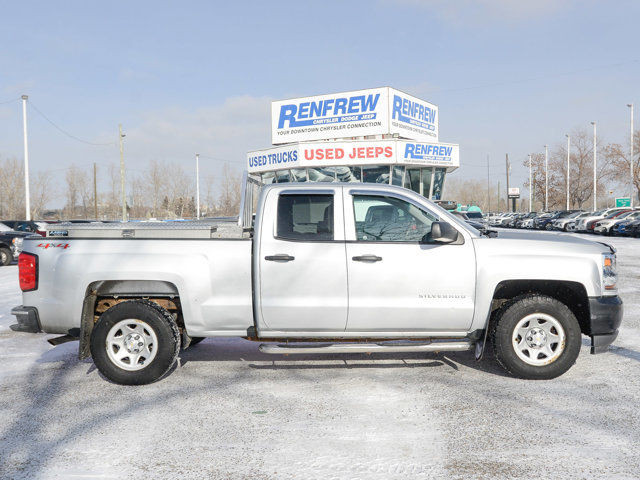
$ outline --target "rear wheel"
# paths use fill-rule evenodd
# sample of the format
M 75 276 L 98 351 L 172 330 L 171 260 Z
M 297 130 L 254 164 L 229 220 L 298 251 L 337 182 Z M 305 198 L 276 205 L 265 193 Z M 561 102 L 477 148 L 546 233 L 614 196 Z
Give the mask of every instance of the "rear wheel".
M 581 331 L 577 320 L 569 308 L 558 300 L 547 296 L 529 294 L 517 297 L 506 303 L 498 312 L 492 324 L 492 341 L 496 358 L 501 365 L 511 374 L 517 377 L 527 379 L 553 379 L 565 373 L 575 362 L 578 356 L 581 344 Z
M 112 307 L 102 315 L 93 329 L 91 336 L 91 352 L 95 365 L 104 376 L 116 383 L 130 385 L 139 385 L 152 383 L 165 375 L 173 365 L 178 355 L 180 344 L 180 336 L 178 328 L 173 317 L 169 312 L 153 302 L 142 300 L 134 300 L 120 303 Z
M 0 248 L 0 266 L 6 266 L 10 264 L 13 259 L 13 256 L 11 250 L 3 247 L 4 248 Z

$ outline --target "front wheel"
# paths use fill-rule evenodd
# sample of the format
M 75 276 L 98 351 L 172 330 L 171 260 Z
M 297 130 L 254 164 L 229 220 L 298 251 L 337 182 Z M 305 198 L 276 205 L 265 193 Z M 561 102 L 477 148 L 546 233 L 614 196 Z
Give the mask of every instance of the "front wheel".
M 93 361 L 100 372 L 110 380 L 116 383 L 128 385 L 140 385 L 152 383 L 165 375 L 173 365 L 178 355 L 180 346 L 180 334 L 174 318 L 167 310 L 152 302 L 145 300 L 134 300 L 120 303 L 110 308 L 102 315 L 93 329 L 90 344 Z
M 569 308 L 561 302 L 551 297 L 532 294 L 517 297 L 506 303 L 498 312 L 492 326 L 492 341 L 497 361 L 511 374 L 517 377 L 527 379 L 553 379 L 565 373 L 576 361 L 581 345 L 581 331 L 577 320 Z
M 7 248 L 0 248 L 0 266 L 8 266 L 11 262 L 13 260 L 13 256 L 11 250 Z

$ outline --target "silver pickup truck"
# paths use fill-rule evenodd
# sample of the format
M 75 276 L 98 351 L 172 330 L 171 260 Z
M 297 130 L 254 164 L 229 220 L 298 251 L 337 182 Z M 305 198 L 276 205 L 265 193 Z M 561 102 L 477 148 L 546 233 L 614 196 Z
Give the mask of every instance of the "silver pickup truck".
M 583 334 L 591 338 L 591 353 L 603 352 L 615 340 L 622 317 L 622 302 L 617 294 L 616 251 L 606 245 L 561 234 L 478 231 L 416 193 L 384 184 L 293 183 L 262 186 L 253 217 L 253 198 L 246 194 L 240 219 L 158 226 L 141 223 L 98 225 L 54 225 L 45 238 L 25 239 L 18 266 L 24 304 L 12 310 L 18 321 L 13 330 L 64 334 L 51 343 L 78 339 L 81 359 L 91 355 L 98 369 L 111 381 L 123 384 L 147 384 L 168 373 L 181 350 L 207 337 L 235 336 L 261 342 L 260 351 L 273 354 L 387 352 L 433 352 L 474 350 L 479 360 L 488 344 L 500 363 L 510 374 L 526 379 L 549 379 L 561 375 L 576 362 Z

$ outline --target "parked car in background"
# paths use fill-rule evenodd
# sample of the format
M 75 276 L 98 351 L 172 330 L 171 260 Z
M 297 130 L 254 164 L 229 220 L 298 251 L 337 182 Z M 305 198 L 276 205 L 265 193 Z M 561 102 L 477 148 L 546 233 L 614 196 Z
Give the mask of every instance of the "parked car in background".
M 594 219 L 587 222 L 585 227 L 587 233 L 594 233 L 595 228 L 596 224 L 603 220 L 615 218 L 629 210 L 627 209 L 623 209 L 621 210 L 615 210 L 606 215 L 601 219 Z
M 533 229 L 533 227 L 534 217 L 523 220 L 520 224 L 520 227 L 518 228 L 529 229 Z
M 14 259 L 17 259 L 22 250 L 23 242 L 23 238 L 34 234 L 27 232 L 19 232 L 12 229 L 0 222 L 0 267 L 9 265 Z
M 549 216 L 545 216 L 537 217 L 534 221 L 534 225 L 536 229 L 545 230 L 551 230 L 553 227 L 553 222 L 557 220 L 566 218 L 570 216 L 579 211 L 575 210 L 569 210 L 565 211 L 560 211 L 550 212 Z
M 551 227 L 548 229 L 554 230 L 567 231 L 567 227 L 569 223 L 573 222 L 576 218 L 585 213 L 586 212 L 580 211 L 573 211 L 567 215 L 558 217 L 554 219 L 551 223 Z
M 533 219 L 537 216 L 537 212 L 528 212 L 530 213 L 523 214 L 516 220 L 515 225 L 514 223 L 515 228 L 528 228 L 522 225 L 524 224 L 524 223 L 529 221 L 530 219 L 532 225 Z
M 482 212 L 478 211 L 466 211 L 464 212 L 470 221 L 483 224 L 486 226 L 486 222 Z
M 640 237 L 640 220 L 636 220 L 629 224 L 627 228 L 628 234 L 630 236 L 636 237 Z
M 608 235 L 613 234 L 612 229 L 615 225 L 615 224 L 623 221 L 630 216 L 638 212 L 635 210 L 628 210 L 615 214 L 615 213 L 606 218 L 596 222 L 594 226 L 594 233 Z
M 637 210 L 626 217 L 622 219 L 615 223 L 611 230 L 611 234 L 618 236 L 629 236 L 629 229 L 633 230 L 633 226 L 636 222 L 640 221 L 640 210 Z
M 1 223 L 2 223 L 10 228 L 15 231 L 25 232 L 32 233 L 36 233 L 42 236 L 46 236 L 45 230 L 48 222 L 40 221 L 11 220 L 2 220 Z
M 587 225 L 588 227 L 589 222 L 597 221 L 606 217 L 615 211 L 621 211 L 628 210 L 628 208 L 612 208 L 600 210 L 593 213 L 592 215 L 581 218 L 579 222 L 577 222 L 576 226 L 575 231 L 580 232 L 588 232 Z
M 579 214 L 575 217 L 571 219 L 566 223 L 565 227 L 565 231 L 570 232 L 575 232 L 577 227 L 577 225 L 582 219 L 593 215 L 593 212 L 587 211 L 588 212 L 583 212 Z
M 536 229 L 545 229 L 547 224 L 551 221 L 553 216 L 555 212 L 545 212 L 540 215 L 536 216 L 533 220 L 533 228 Z

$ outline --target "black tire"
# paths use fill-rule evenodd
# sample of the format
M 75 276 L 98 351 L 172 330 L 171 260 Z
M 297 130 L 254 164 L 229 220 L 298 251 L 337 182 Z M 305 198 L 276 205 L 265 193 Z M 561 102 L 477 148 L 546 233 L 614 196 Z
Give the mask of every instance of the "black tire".
M 99 371 L 110 380 L 116 383 L 126 385 L 142 385 L 152 383 L 163 377 L 175 363 L 180 347 L 180 334 L 176 323 L 172 315 L 166 310 L 155 303 L 145 300 L 132 300 L 115 305 L 102 314 L 92 331 L 90 345 L 92 358 Z M 145 323 L 145 328 L 151 328 L 158 339 L 155 348 L 155 356 L 149 364 L 138 370 L 131 371 L 120 367 L 111 359 L 107 350 L 107 338 L 111 329 L 123 320 L 134 319 Z
M 512 375 L 523 379 L 542 380 L 555 378 L 563 374 L 576 362 L 581 346 L 581 332 L 579 324 L 571 310 L 563 303 L 551 297 L 533 294 L 527 294 L 515 298 L 507 302 L 496 313 L 491 326 L 491 338 L 496 359 L 504 369 Z M 565 332 L 565 342 L 564 349 L 557 358 L 547 365 L 531 365 L 520 358 L 517 353 L 513 341 L 514 330 L 520 321 L 529 315 L 539 313 L 548 315 L 557 321 Z
M 13 259 L 13 255 L 10 249 L 2 247 L 1 249 L 0 247 L 0 266 L 7 266 L 11 263 Z
M 203 341 L 207 337 L 191 337 L 191 340 L 189 346 L 193 346 Z

